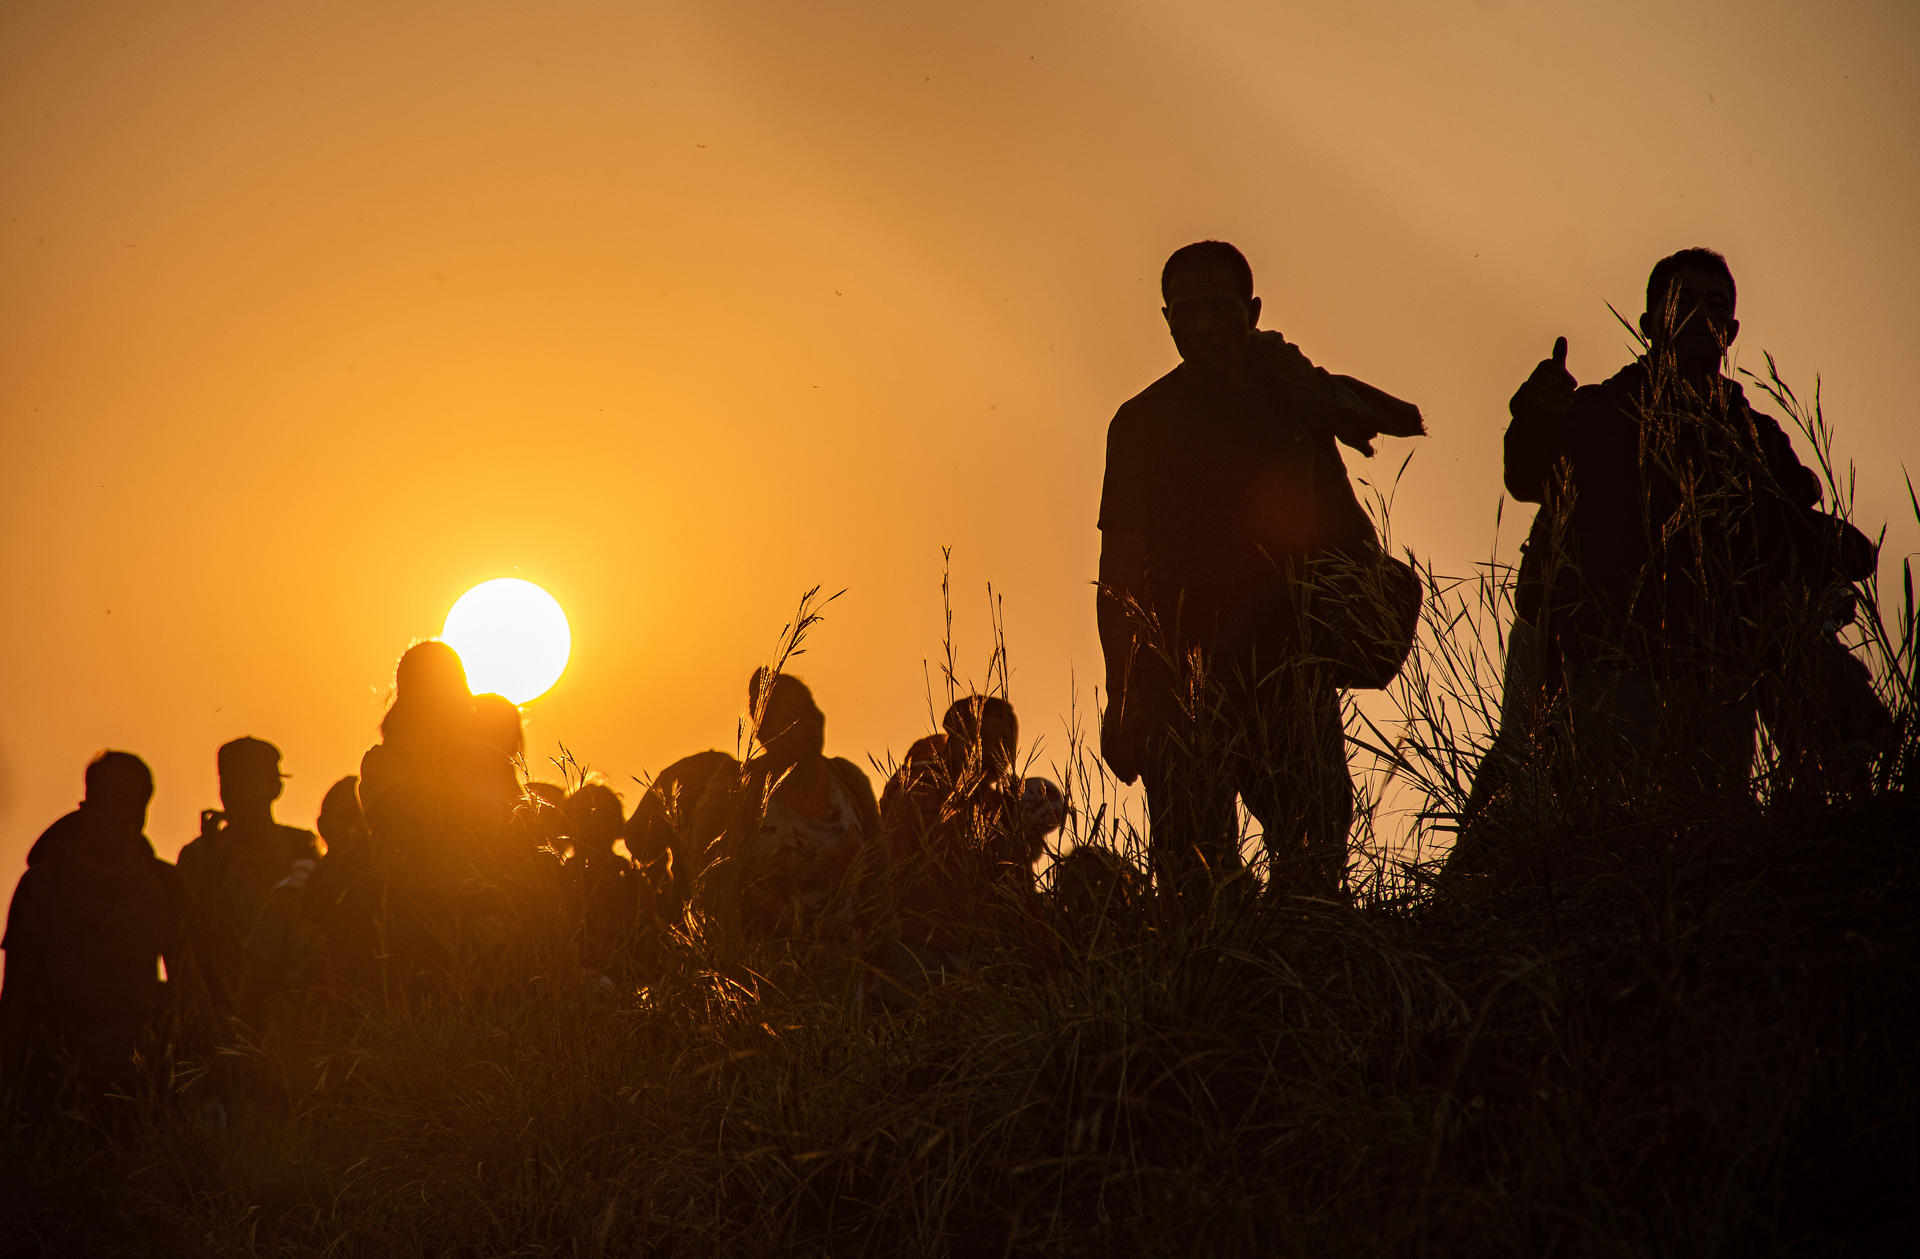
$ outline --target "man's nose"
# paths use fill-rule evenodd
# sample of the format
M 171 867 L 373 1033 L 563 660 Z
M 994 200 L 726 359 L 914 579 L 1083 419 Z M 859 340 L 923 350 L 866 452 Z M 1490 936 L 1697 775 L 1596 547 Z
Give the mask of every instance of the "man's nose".
M 1193 319 L 1192 328 L 1195 333 L 1204 337 L 1218 336 L 1224 327 L 1224 321 L 1215 312 L 1207 312 L 1198 315 Z

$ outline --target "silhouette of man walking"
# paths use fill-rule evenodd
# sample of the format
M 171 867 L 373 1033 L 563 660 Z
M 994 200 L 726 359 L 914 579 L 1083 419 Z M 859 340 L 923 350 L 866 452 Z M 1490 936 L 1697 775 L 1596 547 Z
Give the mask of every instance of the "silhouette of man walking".
M 1230 244 L 1210 240 L 1176 250 L 1162 270 L 1163 314 L 1182 363 L 1122 406 L 1110 425 L 1099 524 L 1102 534 L 1098 617 L 1109 690 L 1100 743 L 1109 766 L 1125 782 L 1146 779 L 1152 861 L 1162 894 L 1175 903 L 1196 903 L 1240 866 L 1233 802 L 1237 793 L 1262 825 L 1270 859 L 1269 891 L 1339 894 L 1352 804 L 1338 696 L 1345 616 L 1362 592 L 1325 576 L 1333 560 L 1366 570 L 1382 558 L 1374 528 L 1355 497 L 1335 440 L 1368 454 L 1379 434 L 1410 436 L 1424 432 L 1417 409 L 1358 381 L 1319 370 L 1277 333 L 1256 331 L 1261 308 L 1246 259 Z

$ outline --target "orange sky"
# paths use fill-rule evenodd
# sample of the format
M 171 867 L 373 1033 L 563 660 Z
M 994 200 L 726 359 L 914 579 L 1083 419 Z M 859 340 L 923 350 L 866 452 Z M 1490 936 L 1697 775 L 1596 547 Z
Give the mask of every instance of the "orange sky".
M 1725 250 L 1740 280 L 1741 364 L 1769 349 L 1803 387 L 1820 374 L 1842 453 L 1859 463 L 1861 518 L 1896 523 L 1887 565 L 1915 547 L 1899 466 L 1912 452 L 1902 381 L 1920 326 L 1920 12 L 1910 4 L 1167 3 L 737 4 L 10 4 L 0 11 L 1 556 L 11 596 L 0 624 L 0 874 L 9 886 L 34 835 L 79 798 L 84 762 L 105 746 L 145 755 L 159 780 L 148 833 L 170 857 L 215 800 L 214 748 L 249 732 L 281 744 L 291 774 L 281 819 L 310 826 L 320 794 L 373 742 L 394 658 L 475 581 L 516 574 L 551 589 L 573 617 L 573 667 L 529 719 L 536 764 L 564 743 L 618 785 L 698 747 L 731 747 L 744 682 L 807 587 L 847 588 L 798 665 L 828 710 L 830 751 L 897 755 L 926 725 L 922 662 L 940 650 L 940 546 L 951 545 L 962 666 L 985 672 L 988 580 L 1003 597 L 1023 726 L 1059 752 L 1074 679 L 1085 711 L 1100 668 L 1091 597 L 1104 428 L 1115 407 L 1175 361 L 1157 311 L 1156 269 L 1172 247 L 1203 236 L 1231 238 L 1252 258 L 1267 317 L 1318 361 L 1420 402 L 1431 426 L 1396 497 L 1394 536 L 1451 573 L 1486 558 L 1493 536 L 1506 396 L 1562 333 L 1583 381 L 1609 375 L 1628 355 L 1606 302 L 1634 311 L 1651 260 L 1684 244 Z

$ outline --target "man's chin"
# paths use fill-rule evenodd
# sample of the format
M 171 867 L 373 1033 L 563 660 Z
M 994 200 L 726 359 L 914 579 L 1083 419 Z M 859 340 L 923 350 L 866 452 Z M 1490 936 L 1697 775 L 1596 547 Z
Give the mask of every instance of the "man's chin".
M 1234 356 L 1223 353 L 1196 353 L 1185 357 L 1183 361 L 1193 374 L 1209 379 L 1226 379 L 1233 375 L 1239 362 Z
M 1675 361 L 1680 371 L 1688 376 L 1700 376 L 1717 374 L 1724 357 L 1724 352 L 1718 344 L 1712 341 L 1698 342 L 1681 342 L 1676 345 L 1674 351 Z

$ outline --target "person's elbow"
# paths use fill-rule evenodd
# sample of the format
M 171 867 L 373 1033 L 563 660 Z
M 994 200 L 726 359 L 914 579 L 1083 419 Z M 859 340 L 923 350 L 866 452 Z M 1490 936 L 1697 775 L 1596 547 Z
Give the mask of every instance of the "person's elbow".
M 1519 472 L 1509 463 L 1504 480 L 1506 489 L 1510 496 L 1519 502 L 1540 503 L 1544 501 L 1544 489 L 1540 478 L 1530 470 L 1526 472 Z

